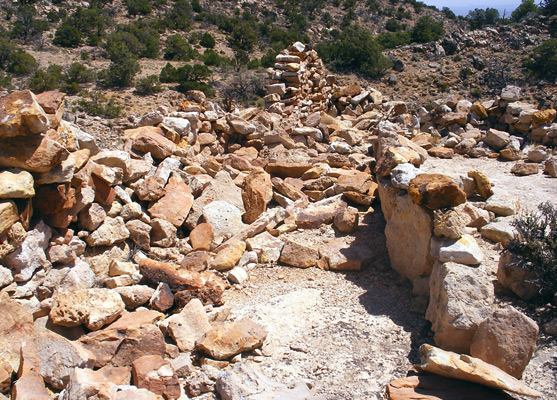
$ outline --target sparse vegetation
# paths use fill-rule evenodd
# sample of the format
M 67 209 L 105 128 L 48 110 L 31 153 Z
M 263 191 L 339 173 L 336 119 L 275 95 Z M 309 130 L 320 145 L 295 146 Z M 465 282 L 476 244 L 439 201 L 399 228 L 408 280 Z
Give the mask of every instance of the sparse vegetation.
M 513 223 L 517 233 L 516 237 L 508 242 L 507 249 L 530 263 L 539 276 L 543 294 L 553 296 L 557 291 L 557 206 L 549 202 L 546 202 L 538 205 L 538 212 L 530 212 L 524 213 L 517 217 Z
M 536 47 L 524 61 L 523 64 L 528 71 L 535 76 L 551 80 L 557 79 L 557 39 L 549 39 L 539 46 Z
M 101 91 L 93 91 L 87 93 L 78 103 L 81 109 L 89 115 L 105 117 L 106 118 L 119 118 L 123 106 L 116 104 L 113 99 L 108 99 Z

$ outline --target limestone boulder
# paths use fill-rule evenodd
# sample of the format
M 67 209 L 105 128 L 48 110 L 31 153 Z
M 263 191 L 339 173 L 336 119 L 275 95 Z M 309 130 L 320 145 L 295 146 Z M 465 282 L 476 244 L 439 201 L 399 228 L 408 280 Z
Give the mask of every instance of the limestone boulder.
M 166 349 L 164 335 L 155 323 L 164 317 L 159 312 L 152 310 L 141 309 L 131 312 L 124 312 L 118 320 L 100 330 L 92 332 L 79 338 L 79 343 L 96 356 L 95 368 L 100 368 L 108 365 L 120 367 L 130 366 L 134 360 L 144 355 L 157 355 L 164 356 Z
M 178 175 L 172 175 L 164 189 L 164 195 L 148 208 L 149 215 L 153 218 L 161 218 L 170 222 L 177 227 L 181 226 L 185 220 L 193 204 L 194 199 L 190 189 Z
M 15 91 L 6 96 L 0 98 L 0 138 L 9 138 L 28 135 L 37 135 L 46 132 L 50 126 L 49 120 L 45 112 L 39 104 L 36 96 L 29 90 Z
M 515 228 L 511 224 L 510 217 L 506 218 L 501 217 L 481 227 L 481 233 L 482 237 L 491 240 L 491 241 L 505 244 L 511 239 L 515 236 L 516 232 Z
M 35 194 L 33 177 L 29 172 L 18 169 L 0 171 L 0 199 L 27 198 L 33 197 Z
M 459 379 L 480 384 L 494 388 L 508 391 L 522 395 L 533 397 L 540 397 L 542 394 L 528 387 L 522 382 L 496 367 L 485 362 L 477 358 L 462 354 L 458 354 L 440 349 L 424 343 L 420 348 L 420 356 L 422 364 L 418 366 L 419 370 L 451 378 Z
M 118 293 L 108 289 L 100 289 L 94 288 L 71 292 L 58 293 L 54 301 L 49 315 L 54 324 L 69 327 L 78 326 L 83 324 L 90 330 L 97 330 L 117 319 L 124 310 L 125 304 Z
M 229 174 L 225 171 L 219 171 L 211 181 L 207 185 L 202 188 L 202 193 L 195 199 L 191 210 L 184 225 L 187 229 L 192 230 L 201 222 L 204 207 L 210 203 L 216 201 L 224 201 L 234 206 L 240 210 L 241 214 L 245 212 L 242 196 L 242 190 L 236 186 Z
M 95 361 L 95 355 L 86 349 L 77 342 L 73 342 L 60 335 L 46 329 L 36 337 L 33 342 L 39 361 L 40 368 L 39 372 L 45 381 L 57 389 L 63 389 L 72 372 L 76 368 L 93 368 Z
M 151 225 L 145 222 L 138 220 L 129 220 L 125 225 L 130 233 L 129 237 L 140 249 L 148 251 L 150 250 L 150 233 L 152 229 Z
M 90 231 L 94 231 L 103 223 L 107 216 L 104 208 L 99 204 L 94 202 L 82 210 L 78 215 L 79 219 L 79 225 L 86 230 Z
M 64 400 L 83 399 L 92 397 L 103 398 L 107 398 L 117 391 L 118 386 L 130 385 L 131 375 L 128 368 L 107 366 L 95 371 L 85 368 L 75 368 L 70 375 L 66 386 L 60 395 L 60 400 Z
M 495 311 L 480 324 L 474 336 L 470 349 L 471 355 L 499 368 L 515 378 L 520 379 L 533 354 L 536 347 L 536 341 L 539 330 L 538 326 L 533 320 L 514 308 L 510 306 Z
M 487 200 L 485 207 L 486 210 L 490 211 L 499 216 L 508 216 L 515 215 L 520 209 L 520 204 L 519 199 L 499 194 L 492 196 Z
M 85 240 L 89 246 L 108 246 L 126 240 L 130 235 L 130 231 L 128 230 L 122 217 L 117 217 L 113 218 L 107 217 L 99 228 L 89 235 Z
M 0 167 L 7 167 L 20 168 L 29 172 L 38 173 L 47 173 L 54 169 L 68 153 L 66 149 L 56 141 L 41 135 L 34 135 L 21 137 L 4 139 L 0 141 Z
M 397 189 L 384 182 L 379 182 L 379 193 L 382 209 L 386 222 L 385 234 L 387 247 L 392 268 L 404 277 L 413 280 L 419 276 L 426 276 L 430 274 L 433 266 L 434 259 L 430 254 L 430 247 L 433 224 L 433 219 L 430 211 L 414 203 L 407 194 L 398 193 Z
M 533 175 L 538 174 L 539 170 L 539 164 L 535 163 L 531 163 L 520 161 L 519 161 L 511 168 L 511 172 L 516 175 L 522 176 Z
M 172 247 L 176 244 L 177 236 L 177 229 L 175 225 L 168 221 L 164 219 L 160 218 L 156 218 L 150 221 L 151 230 L 150 233 L 150 246 L 156 246 L 166 248 Z
M 9 365 L 8 375 L 18 370 L 20 363 L 20 352 L 22 342 L 29 339 L 34 334 L 33 317 L 28 308 L 14 300 L 10 299 L 7 293 L 3 292 L 0 295 L 0 364 Z
M 430 277 L 430 301 L 426 313 L 426 319 L 432 322 L 432 329 L 435 333 L 434 338 L 437 345 L 444 349 L 462 353 L 468 353 L 475 333 L 479 325 L 492 312 L 494 289 L 488 277 L 478 269 L 450 262 L 444 263 L 436 262 Z
M 279 260 L 279 261 L 287 265 L 302 268 L 307 268 L 313 266 L 315 266 L 319 258 L 319 253 L 317 249 L 293 240 L 288 239 L 284 241 L 284 243 Z
M 199 299 L 193 299 L 184 307 L 180 313 L 171 315 L 165 322 L 169 333 L 177 345 L 181 352 L 189 352 L 194 351 L 196 342 L 212 328 L 203 305 Z
M 52 231 L 44 222 L 40 221 L 33 229 L 28 232 L 26 237 L 22 244 L 18 249 L 4 257 L 2 261 L 3 265 L 11 269 L 15 281 L 22 282 L 28 281 L 33 275 L 36 270 L 47 268 L 51 265 L 46 256 L 45 250 L 48 246 L 49 241 L 52 235 Z
M 268 232 L 266 231 L 262 233 L 246 240 L 248 250 L 253 251 L 258 254 L 257 255 L 259 262 L 264 263 L 272 263 L 277 261 L 280 257 L 284 243 L 282 240 L 273 236 Z
M 124 138 L 130 138 L 132 150 L 133 149 L 143 153 L 151 153 L 153 158 L 161 160 L 171 156 L 174 152 L 176 148 L 175 144 L 164 136 L 162 131 L 160 128 L 147 126 L 124 131 Z
M 469 218 L 467 214 L 453 209 L 446 209 L 442 210 L 435 210 L 433 214 L 433 220 L 434 236 L 442 236 L 454 239 L 459 239 L 464 233 Z
M 261 346 L 266 338 L 267 334 L 266 330 L 260 325 L 248 319 L 241 319 L 241 320 L 225 324 L 220 327 L 214 328 L 205 334 L 197 343 L 197 349 L 202 352 L 217 360 L 224 360 L 243 352 L 250 351 Z
M 244 186 L 242 192 L 242 197 L 244 205 L 246 211 L 243 216 L 244 222 L 249 224 L 253 222 L 267 209 L 267 205 L 271 200 L 273 196 L 273 187 L 270 175 L 262 169 L 255 169 L 248 174 L 244 181 Z
M 537 297 L 540 293 L 541 287 L 539 274 L 533 266 L 520 257 L 509 251 L 504 251 L 499 258 L 497 274 L 497 278 L 500 284 L 504 287 L 511 290 L 516 295 L 525 300 L 529 300 Z
M 494 129 L 489 129 L 484 139 L 484 142 L 496 151 L 502 150 L 504 148 L 510 143 L 510 136 L 507 132 L 501 131 Z
M 466 193 L 451 179 L 445 175 L 437 174 L 421 174 L 410 181 L 408 189 L 408 194 L 415 203 L 433 210 L 446 207 L 453 207 L 466 202 Z
M 203 216 L 206 222 L 211 225 L 214 235 L 215 240 L 225 240 L 230 238 L 242 230 L 245 226 L 242 220 L 242 212 L 239 208 L 228 202 L 218 200 L 220 201 L 214 201 L 203 207 Z
M 0 235 L 1 235 L 8 231 L 19 219 L 18 210 L 15 202 L 11 201 L 0 201 Z
M 180 383 L 175 371 L 169 361 L 164 360 L 161 356 L 155 355 L 146 355 L 139 358 L 132 363 L 132 370 L 133 382 L 136 387 L 146 389 L 153 393 L 163 395 L 167 400 L 180 398 L 181 394 Z
M 133 285 L 129 286 L 117 287 L 113 290 L 119 294 L 123 301 L 125 305 L 126 309 L 131 310 L 135 309 L 149 302 L 151 298 L 155 291 L 155 289 L 145 285 Z
M 456 239 L 434 237 L 432 240 L 431 249 L 432 256 L 433 256 L 442 262 L 452 262 L 467 265 L 479 265 L 483 260 L 483 252 L 474 238 L 468 234 L 463 234 L 460 238 Z

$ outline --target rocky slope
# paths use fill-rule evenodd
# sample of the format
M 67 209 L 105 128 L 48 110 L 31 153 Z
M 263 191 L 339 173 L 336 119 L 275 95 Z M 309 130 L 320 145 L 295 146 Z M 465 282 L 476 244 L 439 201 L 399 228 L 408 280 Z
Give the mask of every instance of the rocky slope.
M 454 96 L 413 114 L 405 101 L 386 101 L 379 90 L 357 85 L 339 86 L 335 77 L 326 73 L 316 52 L 298 41 L 277 56 L 265 99 L 267 109 L 247 108 L 226 112 L 199 91 L 190 91 L 177 111 L 160 106 L 131 121 L 119 140 L 121 148 L 101 146 L 77 125 L 64 120 L 63 93 L 16 91 L 0 99 L 0 188 L 1 366 L 1 392 L 14 399 L 165 399 L 189 398 L 256 399 L 379 398 L 409 398 L 424 387 L 438 398 L 447 387 L 473 398 L 506 398 L 523 395 L 551 397 L 555 390 L 555 369 L 550 357 L 555 348 L 555 307 L 551 304 L 543 315 L 527 315 L 515 295 L 528 300 L 539 290 L 496 250 L 515 234 L 510 222 L 521 201 L 503 188 L 492 163 L 513 160 L 505 179 L 543 179 L 547 198 L 556 202 L 555 183 L 557 159 L 551 153 L 557 137 L 556 112 L 521 102 L 520 89 L 509 85 L 495 99 L 474 104 Z M 450 171 L 464 157 L 479 161 L 475 169 Z M 536 348 L 538 338 L 548 344 Z M 415 372 L 410 366 L 422 359 Z

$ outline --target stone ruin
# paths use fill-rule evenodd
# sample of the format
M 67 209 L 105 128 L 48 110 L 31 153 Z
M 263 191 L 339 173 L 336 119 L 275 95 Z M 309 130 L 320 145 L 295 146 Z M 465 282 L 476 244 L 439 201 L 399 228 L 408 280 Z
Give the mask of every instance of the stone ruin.
M 351 248 L 349 235 L 357 231 L 360 218 L 379 202 L 386 221 L 386 240 L 392 268 L 412 283 L 416 298 L 412 309 L 431 321 L 438 349 L 424 344 L 422 369 L 443 376 L 455 377 L 531 396 L 540 395 L 519 380 L 534 351 L 538 329 L 536 323 L 512 307 L 495 307 L 492 285 L 482 267 L 483 255 L 474 235 L 502 243 L 514 235 L 507 218 L 518 210 L 515 202 L 495 197 L 488 177 L 479 170 L 456 176 L 422 173 L 418 167 L 429 157 L 451 157 L 456 153 L 474 157 L 498 155 L 515 159 L 537 174 L 542 161 L 549 176 L 555 176 L 556 159 L 541 147 L 524 150 L 524 136 L 548 145 L 556 141 L 555 109 L 539 111 L 519 101 L 515 88 L 507 88 L 499 99 L 481 104 L 452 99 L 412 114 L 404 102 L 384 100 L 379 91 L 354 85 L 339 87 L 332 75 L 327 75 L 315 51 L 297 42 L 278 56 L 266 101 L 266 111 L 245 108 L 228 114 L 198 91 L 191 91 L 177 112 L 162 107 L 139 118 L 124 133 L 124 149 L 99 149 L 94 138 L 64 119 L 64 93 L 48 92 L 36 96 L 28 91 L 13 92 L 0 99 L 0 275 L 1 296 L 0 391 L 14 399 L 51 399 L 56 391 L 59 399 L 174 399 L 216 392 L 226 400 L 256 395 L 241 379 L 257 380 L 259 398 L 272 398 L 277 391 L 287 398 L 314 399 L 305 383 L 292 388 L 271 381 L 244 363 L 233 364 L 240 353 L 255 351 L 265 343 L 266 328 L 248 319 L 230 320 L 221 295 L 231 285 L 244 283 L 258 263 L 340 270 L 361 270 L 374 260 L 369 248 Z M 319 248 L 290 238 L 288 234 L 299 229 L 314 230 L 331 223 L 342 235 Z M 418 387 L 430 378 L 420 377 L 395 381 L 387 388 L 390 398 L 397 398 L 397 390 Z M 461 352 L 477 370 L 470 374 L 465 365 L 451 370 L 441 359 L 458 360 Z M 502 272 L 498 279 L 520 295 L 520 279 Z M 519 324 L 523 329 L 510 335 L 503 334 Z

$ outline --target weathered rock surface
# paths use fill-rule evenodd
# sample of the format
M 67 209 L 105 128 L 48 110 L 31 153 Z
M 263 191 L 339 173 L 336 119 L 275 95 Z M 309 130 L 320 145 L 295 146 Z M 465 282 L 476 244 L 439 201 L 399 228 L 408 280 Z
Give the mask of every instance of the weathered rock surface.
M 179 314 L 175 314 L 169 317 L 165 322 L 168 326 L 168 330 L 181 352 L 190 352 L 194 350 L 196 342 L 212 328 L 202 303 L 199 299 L 193 299 L 185 306 Z
M 527 387 L 524 383 L 509 375 L 500 369 L 485 362 L 479 359 L 465 355 L 460 355 L 425 344 L 420 347 L 420 355 L 422 363 L 419 367 L 420 370 L 451 378 L 466 380 L 499 389 L 507 390 L 515 393 L 532 397 L 541 397 L 540 393 Z
M 169 361 L 164 360 L 161 356 L 155 355 L 146 355 L 139 358 L 132 363 L 132 372 L 134 385 L 140 388 L 144 388 L 156 394 L 163 395 L 167 399 L 177 399 L 181 396 L 180 384 L 177 376 Z
M 491 312 L 493 301 L 494 289 L 487 276 L 477 269 L 453 263 L 446 263 L 436 262 L 430 277 L 430 301 L 426 313 L 426 319 L 432 322 L 432 329 L 435 333 L 434 338 L 437 345 L 445 349 L 462 353 L 468 353 L 475 333 L 479 325 Z
M 408 194 L 415 203 L 433 210 L 446 207 L 453 207 L 466 202 L 466 194 L 455 182 L 445 175 L 437 174 L 421 174 L 411 180 L 408 187 Z
M 50 125 L 47 115 L 39 104 L 36 96 L 29 90 L 15 91 L 0 99 L 0 121 L 3 121 L 0 125 L 0 139 L 29 135 L 35 135 L 46 132 Z
M 258 324 L 248 319 L 242 319 L 213 329 L 206 333 L 197 343 L 197 349 L 217 360 L 224 360 L 245 351 L 250 351 L 262 345 L 267 335 L 266 330 Z
M 536 341 L 539 330 L 538 326 L 533 320 L 511 306 L 496 310 L 479 325 L 471 344 L 470 351 L 471 355 L 497 367 L 514 377 L 520 379 L 524 370 L 531 358 L 536 347 Z

